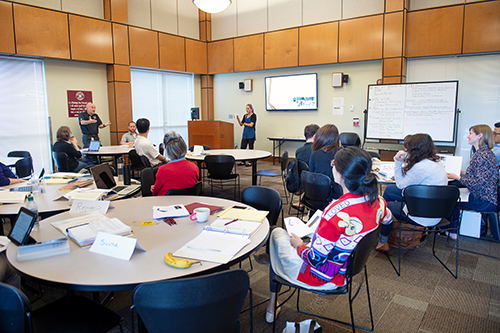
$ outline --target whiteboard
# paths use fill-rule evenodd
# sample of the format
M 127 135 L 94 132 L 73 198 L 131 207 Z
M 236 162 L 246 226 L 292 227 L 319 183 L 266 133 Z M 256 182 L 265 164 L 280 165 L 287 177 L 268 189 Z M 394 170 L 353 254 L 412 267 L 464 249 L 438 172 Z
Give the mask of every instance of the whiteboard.
M 455 134 L 455 125 L 458 85 L 458 81 L 417 83 L 382 85 L 368 85 L 368 98 L 366 139 L 388 139 L 403 140 L 407 134 L 428 133 L 434 141 L 447 142 L 454 142 Z

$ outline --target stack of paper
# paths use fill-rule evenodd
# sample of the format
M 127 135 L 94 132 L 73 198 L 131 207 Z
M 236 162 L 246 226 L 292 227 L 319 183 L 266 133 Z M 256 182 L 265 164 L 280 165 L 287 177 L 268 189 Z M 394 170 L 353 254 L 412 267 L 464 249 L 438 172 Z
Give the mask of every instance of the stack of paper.
M 4 191 L 0 191 L 0 203 L 23 203 L 25 199 L 27 193 L 25 192 L 18 192 Z
M 205 230 L 210 231 L 226 233 L 236 234 L 245 236 L 250 237 L 254 235 L 260 228 L 263 224 L 260 222 L 249 221 L 239 220 L 234 221 L 229 219 L 217 218 L 211 225 L 204 228 Z
M 308 237 L 312 237 L 316 231 L 320 221 L 322 212 L 321 210 L 317 210 L 313 216 L 309 220 L 307 223 L 305 223 L 297 217 L 289 217 L 284 219 L 285 224 L 287 232 L 291 235 L 292 233 L 296 235 L 301 238 Z
M 184 205 L 180 204 L 176 204 L 178 205 L 164 206 L 153 206 L 153 219 L 159 219 L 169 217 L 179 217 L 188 216 L 189 214 L 188 210 L 186 209 Z
M 130 234 L 132 230 L 131 227 L 126 225 L 116 218 L 112 218 L 89 224 L 81 225 L 70 228 L 67 229 L 68 234 L 72 239 L 76 241 L 78 245 L 83 246 L 89 245 L 93 243 L 97 236 L 98 232 L 105 232 L 110 234 L 119 235 L 125 235 Z
M 228 208 L 219 214 L 218 217 L 226 219 L 237 219 L 245 221 L 249 221 L 262 222 L 269 213 L 269 211 L 263 211 L 248 209 L 232 208 Z

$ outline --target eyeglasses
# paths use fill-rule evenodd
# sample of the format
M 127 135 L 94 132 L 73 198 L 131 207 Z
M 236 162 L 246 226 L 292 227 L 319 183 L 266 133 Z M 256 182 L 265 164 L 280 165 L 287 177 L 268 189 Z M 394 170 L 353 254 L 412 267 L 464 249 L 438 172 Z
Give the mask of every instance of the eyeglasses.
M 500 135 L 500 133 L 494 132 L 493 133 L 494 136 L 499 135 Z

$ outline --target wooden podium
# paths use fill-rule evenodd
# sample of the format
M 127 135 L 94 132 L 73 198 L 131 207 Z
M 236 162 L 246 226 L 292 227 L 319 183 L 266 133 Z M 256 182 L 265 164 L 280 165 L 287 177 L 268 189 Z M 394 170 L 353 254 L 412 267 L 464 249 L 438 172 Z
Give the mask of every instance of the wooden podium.
M 188 121 L 188 127 L 189 145 L 208 145 L 212 149 L 234 149 L 234 124 L 232 123 L 221 121 L 209 121 L 197 120 L 195 121 Z

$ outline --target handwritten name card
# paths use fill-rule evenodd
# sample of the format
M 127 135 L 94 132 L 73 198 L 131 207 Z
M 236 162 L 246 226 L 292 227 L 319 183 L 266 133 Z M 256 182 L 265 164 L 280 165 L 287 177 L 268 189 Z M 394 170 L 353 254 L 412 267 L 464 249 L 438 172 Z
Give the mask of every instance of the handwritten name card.
M 89 214 L 90 213 L 99 212 L 105 215 L 110 205 L 110 201 L 104 201 L 82 200 L 74 200 L 69 213 Z
M 103 232 L 98 232 L 97 236 L 92 246 L 89 251 L 124 260 L 129 261 L 135 249 L 146 251 L 140 244 L 137 239 L 121 236 L 111 234 Z

